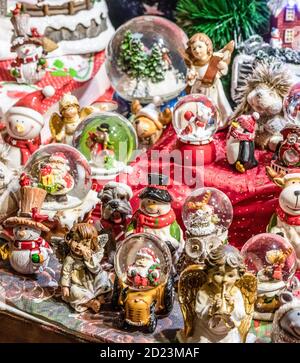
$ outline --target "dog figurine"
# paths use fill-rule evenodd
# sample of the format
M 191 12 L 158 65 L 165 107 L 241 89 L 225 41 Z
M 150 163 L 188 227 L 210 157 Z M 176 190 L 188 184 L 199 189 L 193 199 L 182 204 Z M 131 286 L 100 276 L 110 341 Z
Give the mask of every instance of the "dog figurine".
M 279 197 L 279 203 L 275 213 L 274 213 L 268 227 L 268 232 L 282 235 L 285 238 L 292 244 L 296 252 L 298 269 L 300 266 L 300 173 L 290 173 L 281 178 L 275 177 L 273 180 L 275 184 L 283 189 Z
M 125 233 L 132 214 L 132 209 L 129 201 L 133 195 L 131 188 L 127 185 L 123 183 L 113 182 L 107 182 L 98 196 L 101 201 L 101 224 L 103 227 L 105 233 L 109 234 L 109 240 L 106 246 L 106 253 L 108 257 L 108 261 L 112 264 L 117 243 L 121 241 L 125 237 Z
M 171 109 L 167 108 L 162 112 L 160 112 L 159 107 L 161 101 L 159 97 L 154 97 L 153 102 L 143 107 L 137 99 L 132 102 L 131 111 L 134 116 L 133 123 L 137 133 L 140 145 L 147 146 L 152 146 L 158 141 L 162 134 L 165 127 L 171 123 L 172 119 L 172 114 Z

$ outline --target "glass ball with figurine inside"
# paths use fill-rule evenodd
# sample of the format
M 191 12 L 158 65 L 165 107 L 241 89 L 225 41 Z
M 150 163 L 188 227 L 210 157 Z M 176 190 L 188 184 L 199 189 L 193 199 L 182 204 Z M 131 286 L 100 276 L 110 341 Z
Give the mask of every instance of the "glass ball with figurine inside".
M 73 144 L 88 160 L 90 164 L 93 178 L 97 179 L 106 179 L 113 178 L 121 172 L 130 172 L 130 169 L 127 165 L 131 159 L 138 145 L 137 136 L 134 127 L 126 118 L 119 114 L 112 112 L 103 112 L 99 113 L 94 113 L 81 122 L 74 133 Z
M 233 208 L 229 198 L 221 191 L 214 188 L 204 187 L 196 190 L 185 200 L 182 209 L 182 216 L 183 222 L 186 228 L 186 241 L 184 251 L 180 257 L 176 267 L 178 273 L 182 272 L 186 267 L 192 264 L 202 264 L 210 251 L 216 248 L 220 245 L 227 243 L 228 234 L 228 230 L 232 222 L 233 216 Z
M 186 88 L 186 66 L 182 55 L 184 52 L 188 39 L 185 33 L 175 24 L 168 20 L 161 17 L 153 16 L 143 16 L 134 18 L 123 25 L 118 29 L 108 45 L 107 50 L 106 70 L 115 91 L 125 100 L 130 101 L 137 99 L 142 103 L 146 104 L 151 102 L 155 96 L 159 96 L 164 102 L 175 98 Z
M 119 246 L 116 252 L 114 262 L 116 276 L 112 301 L 113 307 L 121 310 L 118 320 L 118 324 L 120 328 L 126 328 L 130 325 L 151 333 L 155 331 L 158 317 L 168 315 L 171 311 L 173 307 L 174 297 L 174 292 L 173 279 L 171 274 L 172 258 L 168 247 L 161 239 L 156 236 L 145 233 L 139 233 L 127 237 Z
M 292 245 L 285 239 L 279 235 L 268 233 L 263 233 L 250 238 L 243 247 L 241 251 L 244 258 L 248 270 L 257 276 L 258 287 L 254 318 L 260 320 L 272 321 L 276 310 L 280 307 L 280 302 L 279 298 L 280 294 L 286 290 L 291 290 L 293 285 L 294 277 L 296 270 L 296 254 Z
M 213 136 L 216 132 L 218 127 L 218 121 L 219 117 L 217 108 L 207 96 L 199 94 L 193 94 L 182 97 L 176 104 L 173 111 L 173 124 L 178 140 L 177 146 L 185 159 L 190 159 L 193 166 L 199 165 L 200 163 L 209 164 L 215 160 L 216 156 L 216 149 L 213 140 Z M 203 153 L 203 159 L 200 157 Z

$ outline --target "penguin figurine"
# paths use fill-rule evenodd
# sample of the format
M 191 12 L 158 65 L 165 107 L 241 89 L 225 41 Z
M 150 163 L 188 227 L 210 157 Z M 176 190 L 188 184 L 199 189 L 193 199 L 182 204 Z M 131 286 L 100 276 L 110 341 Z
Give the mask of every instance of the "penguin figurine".
M 230 128 L 227 136 L 226 149 L 226 153 L 227 159 L 230 165 L 234 166 L 238 172 L 243 173 L 247 170 L 251 169 L 257 166 L 258 162 L 255 157 L 255 144 L 254 140 L 255 138 L 256 122 L 259 120 L 260 116 L 256 111 L 251 115 L 241 115 L 236 120 L 232 120 Z

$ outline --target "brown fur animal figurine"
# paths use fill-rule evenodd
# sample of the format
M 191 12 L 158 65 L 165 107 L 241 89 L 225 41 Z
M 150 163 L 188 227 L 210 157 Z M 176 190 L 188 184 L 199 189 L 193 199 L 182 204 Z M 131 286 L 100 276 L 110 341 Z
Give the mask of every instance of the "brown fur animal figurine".
M 243 95 L 240 105 L 236 109 L 231 119 L 234 120 L 243 115 L 253 114 L 253 112 L 258 112 L 260 115 L 256 132 L 255 141 L 258 146 L 262 149 L 268 149 L 275 152 L 278 143 L 282 141 L 282 136 L 280 132 L 286 125 L 287 121 L 284 119 L 283 108 L 283 100 L 288 93 L 291 86 L 292 78 L 283 63 L 263 61 L 257 64 L 244 87 L 242 91 Z
M 172 119 L 172 114 L 171 109 L 167 108 L 161 113 L 159 109 L 160 101 L 160 97 L 156 97 L 153 99 L 153 103 L 148 104 L 147 106 L 143 107 L 137 99 L 132 102 L 131 110 L 134 117 L 133 123 L 137 133 L 140 145 L 147 146 L 153 145 L 158 141 L 162 134 L 165 127 L 171 123 Z

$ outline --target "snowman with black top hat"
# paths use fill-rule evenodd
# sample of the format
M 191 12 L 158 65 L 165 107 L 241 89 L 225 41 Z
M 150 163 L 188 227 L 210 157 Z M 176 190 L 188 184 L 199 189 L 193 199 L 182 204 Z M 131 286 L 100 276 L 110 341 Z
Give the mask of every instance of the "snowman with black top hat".
M 171 204 L 173 199 L 168 190 L 167 191 L 168 177 L 160 174 L 149 174 L 148 179 L 149 184 L 139 195 L 140 203 L 138 209 L 133 216 L 131 222 L 128 227 L 127 234 L 136 233 L 148 233 L 156 235 L 167 244 L 173 257 L 173 262 L 176 262 L 184 247 L 183 233 L 179 225 L 176 220 L 176 216 Z

